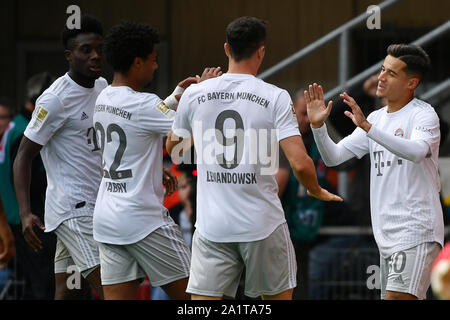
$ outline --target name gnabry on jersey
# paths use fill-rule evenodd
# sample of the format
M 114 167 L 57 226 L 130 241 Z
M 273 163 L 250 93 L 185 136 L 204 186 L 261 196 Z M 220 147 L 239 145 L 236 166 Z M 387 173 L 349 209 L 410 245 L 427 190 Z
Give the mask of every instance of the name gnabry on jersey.
M 236 100 L 234 99 L 247 100 L 253 102 L 265 108 L 269 107 L 270 101 L 263 98 L 252 93 L 244 92 L 210 92 L 205 95 L 200 95 L 202 96 L 197 97 L 198 104 L 208 101 L 213 100 Z
M 113 114 L 121 117 L 128 120 L 131 120 L 132 115 L 133 114 L 119 107 L 110 106 L 106 105 L 96 105 L 95 108 L 94 112 L 96 113 L 99 112 L 105 112 Z
M 118 193 L 127 193 L 127 184 L 125 183 L 106 182 L 105 182 L 107 187 L 107 191 L 109 192 Z

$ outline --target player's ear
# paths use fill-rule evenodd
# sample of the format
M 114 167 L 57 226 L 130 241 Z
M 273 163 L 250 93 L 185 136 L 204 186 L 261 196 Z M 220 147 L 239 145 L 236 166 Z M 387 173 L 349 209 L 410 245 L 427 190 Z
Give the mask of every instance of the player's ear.
M 229 45 L 226 41 L 224 44 L 224 49 L 227 57 L 229 58 L 230 57 L 229 46 Z
M 133 61 L 132 66 L 136 68 L 136 69 L 140 69 L 142 66 L 144 62 L 142 58 L 140 57 L 135 57 Z
M 72 51 L 67 49 L 65 51 L 64 49 L 64 53 L 66 60 L 70 63 L 72 60 Z
M 409 89 L 413 91 L 416 89 L 420 82 L 420 81 L 419 77 L 415 77 L 417 76 L 409 78 L 407 86 L 408 88 Z
M 263 46 L 260 46 L 257 52 L 258 52 L 258 58 L 262 60 L 264 58 L 265 54 L 265 45 L 261 45 Z

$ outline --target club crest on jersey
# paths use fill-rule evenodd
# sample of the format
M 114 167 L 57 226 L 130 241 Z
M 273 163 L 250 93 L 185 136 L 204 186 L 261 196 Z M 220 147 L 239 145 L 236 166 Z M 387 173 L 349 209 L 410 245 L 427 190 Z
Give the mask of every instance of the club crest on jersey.
M 395 130 L 394 135 L 399 137 L 403 137 L 404 136 L 404 132 L 403 129 L 399 128 L 400 129 Z

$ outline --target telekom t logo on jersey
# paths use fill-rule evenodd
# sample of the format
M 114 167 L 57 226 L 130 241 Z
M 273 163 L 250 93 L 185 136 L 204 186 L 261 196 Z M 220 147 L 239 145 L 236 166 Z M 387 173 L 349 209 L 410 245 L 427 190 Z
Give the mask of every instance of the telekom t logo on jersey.
M 374 159 L 375 165 L 374 163 L 375 169 L 378 169 L 377 176 L 382 176 L 382 168 L 386 167 L 390 167 L 393 165 L 392 161 L 389 160 L 385 162 L 384 159 L 384 151 L 373 151 Z M 398 165 L 402 165 L 403 160 L 402 159 L 398 159 L 397 162 Z

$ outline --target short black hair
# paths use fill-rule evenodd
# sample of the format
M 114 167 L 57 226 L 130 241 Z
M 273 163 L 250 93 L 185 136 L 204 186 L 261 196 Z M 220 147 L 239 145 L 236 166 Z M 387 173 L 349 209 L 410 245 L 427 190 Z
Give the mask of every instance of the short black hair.
M 421 79 L 423 79 L 431 68 L 431 64 L 430 59 L 427 53 L 420 46 L 407 44 L 391 44 L 387 49 L 387 54 L 392 56 L 401 60 L 406 64 L 405 71 L 407 73 L 417 75 Z
M 70 41 L 77 37 L 77 35 L 81 34 L 94 33 L 103 36 L 103 30 L 102 23 L 95 17 L 91 15 L 87 14 L 83 14 L 80 19 L 80 29 L 69 29 L 66 24 L 63 29 L 61 33 L 61 40 L 63 45 L 66 50 L 71 50 L 73 47 L 73 41 Z
M 118 25 L 114 26 L 107 35 L 104 40 L 104 51 L 106 60 L 113 68 L 115 72 L 127 73 L 136 57 L 145 58 L 153 52 L 155 45 L 160 42 L 159 32 L 154 28 L 146 24 L 129 21 L 123 21 Z
M 266 27 L 267 23 L 257 18 L 245 16 L 236 19 L 229 24 L 226 29 L 226 42 L 228 43 L 231 56 L 237 62 L 251 57 L 261 45 L 265 44 L 266 36 Z
M 28 101 L 35 105 L 37 98 L 53 83 L 53 78 L 49 72 L 41 72 L 43 73 L 36 74 L 29 78 L 26 85 L 26 102 Z

